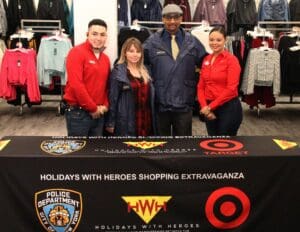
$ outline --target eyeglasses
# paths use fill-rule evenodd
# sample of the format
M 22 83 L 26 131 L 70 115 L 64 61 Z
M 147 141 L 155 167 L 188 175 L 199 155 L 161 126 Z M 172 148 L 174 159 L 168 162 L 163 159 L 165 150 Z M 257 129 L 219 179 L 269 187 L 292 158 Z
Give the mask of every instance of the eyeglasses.
M 167 20 L 170 20 L 174 19 L 176 21 L 180 20 L 182 16 L 180 15 L 166 15 L 162 17 Z

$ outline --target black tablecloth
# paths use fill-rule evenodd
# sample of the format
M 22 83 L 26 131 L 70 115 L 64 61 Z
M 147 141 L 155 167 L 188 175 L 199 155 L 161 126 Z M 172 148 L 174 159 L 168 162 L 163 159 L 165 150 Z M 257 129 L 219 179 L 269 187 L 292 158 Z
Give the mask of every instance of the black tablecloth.
M 168 137 L 154 138 L 111 138 L 21 137 L 4 137 L 0 143 L 0 194 L 1 200 L 0 215 L 1 227 L 5 232 L 38 231 L 88 231 L 131 232 L 135 231 L 160 232 L 243 231 L 293 231 L 298 228 L 300 170 L 300 147 L 290 139 L 277 137 L 221 137 L 217 138 L 199 137 L 172 138 Z

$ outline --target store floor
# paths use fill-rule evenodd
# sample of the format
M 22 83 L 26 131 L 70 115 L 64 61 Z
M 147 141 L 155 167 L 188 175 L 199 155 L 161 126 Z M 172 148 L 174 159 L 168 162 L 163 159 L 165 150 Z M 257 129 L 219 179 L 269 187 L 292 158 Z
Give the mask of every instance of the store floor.
M 44 102 L 39 106 L 33 106 L 29 108 L 25 105 L 23 108 L 23 112 L 20 116 L 20 107 L 17 107 L 9 105 L 2 99 L 0 99 L 0 137 L 11 135 L 48 136 L 63 136 L 67 134 L 65 124 L 65 120 L 63 116 L 57 116 L 57 102 Z M 250 110 L 247 105 L 243 104 L 244 114 L 244 119 L 240 128 L 238 135 L 249 136 L 284 136 L 300 143 L 300 104 L 277 104 L 276 106 L 267 109 L 262 106 L 258 115 L 256 110 Z M 195 116 L 193 120 L 193 135 L 206 135 L 205 125 Z M 281 97 L 279 101 L 288 101 L 288 98 Z M 300 97 L 295 97 L 294 101 L 300 102 Z

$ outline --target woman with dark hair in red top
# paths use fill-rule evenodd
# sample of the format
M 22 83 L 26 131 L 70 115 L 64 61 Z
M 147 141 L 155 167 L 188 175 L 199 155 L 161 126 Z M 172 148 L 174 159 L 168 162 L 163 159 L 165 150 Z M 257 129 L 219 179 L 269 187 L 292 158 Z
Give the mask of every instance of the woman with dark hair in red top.
M 200 115 L 204 118 L 208 134 L 212 136 L 215 135 L 228 135 L 232 136 L 236 135 L 242 121 L 242 109 L 240 101 L 238 97 L 238 90 L 239 78 L 241 69 L 238 61 L 236 57 L 224 49 L 226 38 L 226 34 L 223 27 L 214 27 L 209 34 L 209 45 L 213 52 L 210 55 L 206 56 L 202 64 L 200 79 L 198 84 L 197 91 L 198 100 L 200 104 Z

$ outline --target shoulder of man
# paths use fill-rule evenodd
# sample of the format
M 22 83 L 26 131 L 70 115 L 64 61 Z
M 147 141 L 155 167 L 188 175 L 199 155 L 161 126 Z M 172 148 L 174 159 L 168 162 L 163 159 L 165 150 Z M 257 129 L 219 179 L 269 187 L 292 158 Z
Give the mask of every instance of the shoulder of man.
M 160 29 L 154 33 L 151 34 L 145 41 L 145 43 L 153 42 L 159 40 L 159 39 L 161 36 L 163 29 Z

